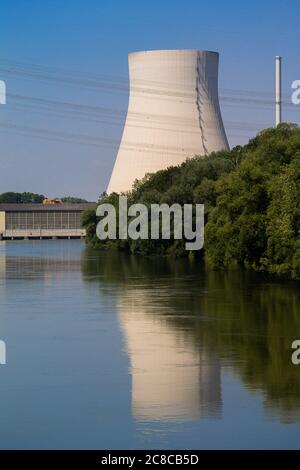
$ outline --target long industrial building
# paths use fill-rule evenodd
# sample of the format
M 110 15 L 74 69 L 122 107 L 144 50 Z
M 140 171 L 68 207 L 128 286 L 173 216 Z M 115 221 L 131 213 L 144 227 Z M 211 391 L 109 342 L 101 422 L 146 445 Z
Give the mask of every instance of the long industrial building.
M 135 180 L 143 178 L 147 173 L 152 173 L 170 166 L 177 165 L 196 155 L 204 156 L 214 151 L 229 148 L 221 116 L 218 94 L 218 73 L 219 53 L 196 50 L 159 50 L 129 53 L 129 73 L 130 85 L 128 110 L 122 138 L 107 192 L 124 192 L 130 190 Z
M 96 207 L 95 203 L 81 203 L 79 204 L 56 204 L 52 205 L 38 204 L 0 204 L 0 239 L 49 238 L 80 238 L 85 236 L 85 230 L 81 226 L 81 213 L 87 209 Z

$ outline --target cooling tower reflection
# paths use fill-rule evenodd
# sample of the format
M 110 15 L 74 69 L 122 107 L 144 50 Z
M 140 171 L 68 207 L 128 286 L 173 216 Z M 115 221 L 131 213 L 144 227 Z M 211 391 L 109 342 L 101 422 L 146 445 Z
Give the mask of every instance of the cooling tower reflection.
M 132 382 L 132 412 L 134 417 L 139 420 L 177 420 L 184 421 L 196 419 L 209 415 L 219 416 L 221 411 L 221 396 L 220 365 L 218 360 L 204 350 L 198 350 L 192 342 L 188 334 L 172 328 L 169 322 L 159 314 L 159 309 L 151 313 L 148 295 L 142 290 L 134 288 L 122 296 L 118 303 L 119 320 L 126 339 L 126 347 L 130 358 Z
M 132 414 L 136 420 L 145 421 L 191 421 L 207 417 L 220 418 L 222 412 L 221 389 L 221 369 L 219 360 L 212 348 L 207 349 L 205 338 L 199 341 L 191 324 L 193 317 L 192 297 L 186 297 L 186 290 L 181 280 L 185 280 L 186 265 L 179 263 L 171 266 L 165 262 L 155 261 L 149 262 L 140 258 L 121 256 L 117 253 L 101 254 L 97 262 L 87 254 L 83 261 L 83 272 L 88 280 L 101 279 L 99 286 L 106 297 L 115 299 L 119 324 L 124 337 L 124 348 L 129 357 L 130 365 Z M 180 271 L 176 276 L 177 267 Z

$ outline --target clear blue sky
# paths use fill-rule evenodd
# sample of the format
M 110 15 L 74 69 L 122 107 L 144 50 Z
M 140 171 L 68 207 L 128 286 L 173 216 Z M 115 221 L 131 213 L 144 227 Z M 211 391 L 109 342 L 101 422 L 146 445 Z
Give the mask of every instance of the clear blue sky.
M 300 79 L 299 26 L 299 1 L 293 0 L 246 1 L 220 0 L 177 0 L 127 1 L 105 0 L 1 0 L 0 59 L 0 78 L 6 81 L 8 95 L 7 104 L 0 107 L 0 191 L 33 191 L 53 196 L 74 194 L 94 200 L 106 188 L 121 135 L 125 111 L 127 106 L 127 55 L 129 51 L 151 49 L 204 49 L 220 51 L 220 89 L 222 112 L 230 144 L 244 143 L 260 129 L 274 124 L 274 109 L 268 103 L 273 99 L 274 83 L 274 55 L 283 55 L 283 92 L 288 102 L 293 80 Z M 284 119 L 300 123 L 300 107 L 288 105 L 284 107 Z M 113 123 L 99 108 L 96 114 L 88 106 L 114 110 Z M 97 86 L 89 86 L 90 80 L 97 74 Z M 70 103 L 82 105 L 78 110 L 70 108 Z M 256 99 L 262 100 L 261 104 L 255 104 Z

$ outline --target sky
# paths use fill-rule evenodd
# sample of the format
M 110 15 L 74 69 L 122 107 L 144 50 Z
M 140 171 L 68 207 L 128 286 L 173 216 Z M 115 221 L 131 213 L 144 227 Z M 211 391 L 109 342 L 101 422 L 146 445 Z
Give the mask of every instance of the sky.
M 30 191 L 53 197 L 72 195 L 94 200 L 106 189 L 122 134 L 128 100 L 128 69 L 127 56 L 130 51 L 153 49 L 191 49 L 214 50 L 220 52 L 219 86 L 221 110 L 230 145 L 244 144 L 260 130 L 274 125 L 274 57 L 281 54 L 283 61 L 283 120 L 300 123 L 300 106 L 291 105 L 291 83 L 300 78 L 299 27 L 299 2 L 295 0 L 256 0 L 239 2 L 231 0 L 154 0 L 150 1 L 90 0 L 0 0 L 0 80 L 6 81 L 7 103 L 0 106 L 0 193 L 7 191 Z

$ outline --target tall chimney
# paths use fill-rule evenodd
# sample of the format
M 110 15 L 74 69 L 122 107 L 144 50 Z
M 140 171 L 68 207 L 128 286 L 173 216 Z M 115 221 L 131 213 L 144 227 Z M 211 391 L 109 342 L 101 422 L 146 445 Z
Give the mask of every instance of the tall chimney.
M 281 122 L 281 113 L 282 115 L 281 108 L 281 56 L 276 56 L 275 59 L 276 79 L 276 99 L 275 103 L 276 109 L 276 128 Z

